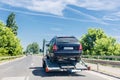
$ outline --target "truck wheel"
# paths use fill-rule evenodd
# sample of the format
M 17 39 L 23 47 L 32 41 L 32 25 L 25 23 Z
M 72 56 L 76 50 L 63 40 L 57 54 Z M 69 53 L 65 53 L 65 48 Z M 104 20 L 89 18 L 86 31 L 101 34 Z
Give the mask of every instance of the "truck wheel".
M 44 64 L 44 70 L 47 74 L 49 71 L 45 63 Z
M 42 65 L 44 69 L 45 67 L 45 62 L 43 60 L 43 64 Z

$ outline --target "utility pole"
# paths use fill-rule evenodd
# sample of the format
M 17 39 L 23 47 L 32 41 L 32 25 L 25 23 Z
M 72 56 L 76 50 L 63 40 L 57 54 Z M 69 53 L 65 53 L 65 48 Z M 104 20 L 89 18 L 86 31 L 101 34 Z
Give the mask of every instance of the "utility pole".
M 43 39 L 43 46 L 42 50 L 43 52 L 43 56 L 45 53 L 45 39 Z

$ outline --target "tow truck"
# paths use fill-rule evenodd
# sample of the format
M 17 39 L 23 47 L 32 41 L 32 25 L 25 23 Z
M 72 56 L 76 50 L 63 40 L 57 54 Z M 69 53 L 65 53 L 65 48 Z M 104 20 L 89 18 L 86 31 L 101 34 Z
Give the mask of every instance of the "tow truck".
M 51 62 L 49 58 L 48 59 L 46 55 L 47 51 L 47 46 L 46 46 L 49 41 L 43 40 L 43 55 L 42 62 L 42 66 L 47 74 L 48 72 L 61 71 L 66 71 L 71 73 L 74 72 L 79 72 L 85 70 L 90 70 L 90 68 L 82 59 L 82 57 L 79 62 L 73 61 L 75 60 L 67 61 L 59 61 Z

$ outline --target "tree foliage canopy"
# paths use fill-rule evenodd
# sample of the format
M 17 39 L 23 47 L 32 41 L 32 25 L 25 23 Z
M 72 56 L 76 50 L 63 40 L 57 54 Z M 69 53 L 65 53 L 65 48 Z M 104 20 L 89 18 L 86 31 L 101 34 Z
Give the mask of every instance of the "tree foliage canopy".
M 33 43 L 28 45 L 26 51 L 28 53 L 38 54 L 39 52 L 39 46 L 37 42 L 33 42 Z
M 18 27 L 15 20 L 15 14 L 12 12 L 8 17 L 7 21 L 5 22 L 7 23 L 6 26 L 12 29 L 13 32 L 16 36 L 17 34 Z
M 117 40 L 113 38 L 106 35 L 102 29 L 90 28 L 89 30 L 88 28 L 88 33 L 82 36 L 81 40 L 79 41 L 82 43 L 83 49 L 83 54 L 90 55 L 120 55 L 120 45 L 115 41 Z
M 20 41 L 15 35 L 10 28 L 7 28 L 1 21 L 0 24 L 0 55 L 18 55 L 22 53 L 22 46 L 20 45 Z

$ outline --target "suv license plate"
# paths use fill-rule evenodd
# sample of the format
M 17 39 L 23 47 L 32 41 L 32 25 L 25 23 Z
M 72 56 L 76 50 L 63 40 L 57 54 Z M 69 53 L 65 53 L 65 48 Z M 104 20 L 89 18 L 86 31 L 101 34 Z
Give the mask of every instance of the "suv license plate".
M 73 50 L 73 47 L 64 47 L 64 50 Z

